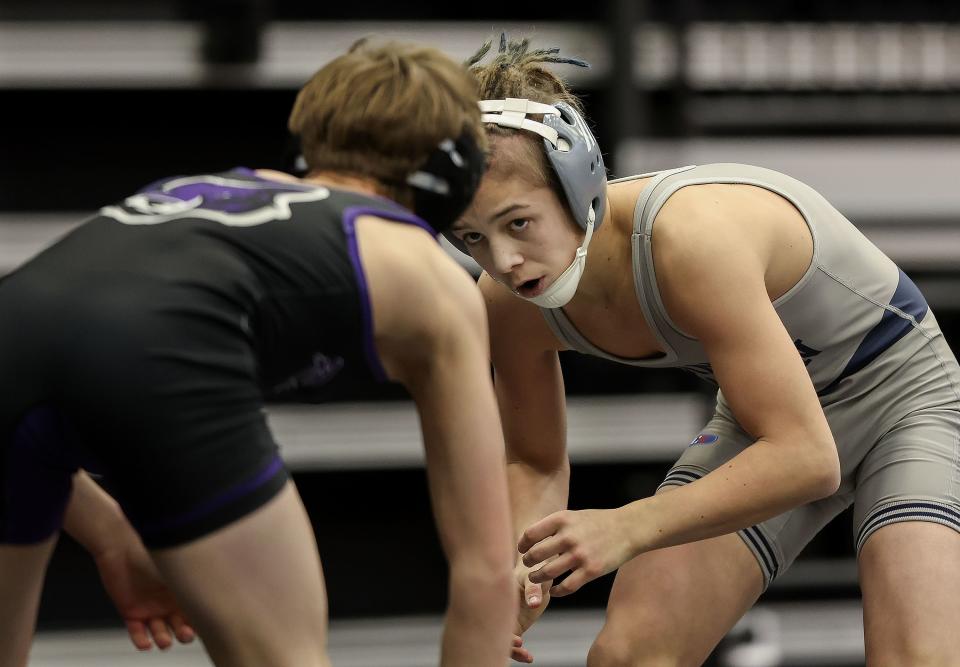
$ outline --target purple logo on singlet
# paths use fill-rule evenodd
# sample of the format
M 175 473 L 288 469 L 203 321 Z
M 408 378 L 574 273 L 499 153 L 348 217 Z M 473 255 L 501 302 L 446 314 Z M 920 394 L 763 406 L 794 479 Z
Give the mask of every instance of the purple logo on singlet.
M 342 357 L 336 356 L 331 357 L 318 352 L 313 358 L 311 365 L 307 367 L 273 388 L 273 392 L 280 393 L 302 389 L 313 389 L 321 387 L 331 381 L 345 367 L 345 361 Z
M 705 433 L 701 433 L 689 443 L 689 446 L 702 445 L 707 445 L 715 443 L 720 437 L 714 434 Z
M 101 214 L 127 224 L 156 224 L 180 218 L 201 218 L 232 226 L 251 226 L 275 220 L 289 219 L 291 215 L 290 203 L 316 201 L 329 197 L 329 191 L 321 187 L 271 181 L 237 175 L 233 176 L 205 175 L 175 178 L 157 182 L 125 200 L 122 204 L 101 208 Z

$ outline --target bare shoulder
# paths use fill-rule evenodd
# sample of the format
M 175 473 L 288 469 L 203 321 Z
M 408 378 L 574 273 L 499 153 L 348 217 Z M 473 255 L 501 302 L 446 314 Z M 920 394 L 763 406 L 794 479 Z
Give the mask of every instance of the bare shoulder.
M 657 280 L 665 308 L 672 319 L 687 332 L 702 338 L 708 333 L 705 329 L 726 326 L 730 318 L 735 318 L 738 308 L 746 307 L 742 300 L 756 296 L 765 302 L 764 267 L 761 251 L 731 215 L 729 202 L 723 202 L 723 193 L 707 190 L 691 192 L 700 186 L 690 186 L 680 190 L 670 198 L 657 215 L 651 242 Z M 732 308 L 731 300 L 735 294 L 738 306 Z
M 374 331 L 378 339 L 400 339 L 425 336 L 461 323 L 485 329 L 482 301 L 476 286 L 469 274 L 445 253 L 430 233 L 420 227 L 363 215 L 356 223 L 358 244 L 374 316 Z
M 657 214 L 652 231 L 652 246 L 657 273 L 673 269 L 700 270 L 709 265 L 716 269 L 735 261 L 746 254 L 756 254 L 756 244 L 745 233 L 744 225 L 740 224 L 736 205 L 737 199 L 730 196 L 731 192 L 726 184 L 707 184 L 684 186 L 668 199 Z
M 302 184 L 303 181 L 292 174 L 272 169 L 259 168 L 254 170 L 257 176 L 270 180 Z
M 721 230 L 720 224 L 727 215 L 722 193 L 709 188 L 714 184 L 687 185 L 670 196 L 657 213 L 652 232 L 654 243 L 664 246 L 678 244 L 682 246 L 690 244 L 697 238 L 707 235 L 708 241 L 711 234 Z

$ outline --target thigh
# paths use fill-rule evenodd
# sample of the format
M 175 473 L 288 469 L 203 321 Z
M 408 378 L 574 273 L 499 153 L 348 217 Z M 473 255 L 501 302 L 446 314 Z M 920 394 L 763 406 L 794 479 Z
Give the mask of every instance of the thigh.
M 322 572 L 313 532 L 293 483 L 287 483 L 281 493 L 258 510 L 209 535 L 185 545 L 151 552 L 156 563 L 198 630 L 215 664 L 242 667 L 274 664 L 320 667 L 326 665 L 326 597 Z
M 72 476 L 81 464 L 72 447 L 73 439 L 67 425 L 58 413 L 43 405 L 28 409 L 10 429 L 0 429 L 0 469 L 0 543 L 17 544 L 35 544 L 46 540 L 59 532 L 72 488 Z
M 58 537 L 53 536 L 42 542 L 26 545 L 0 544 L 0 648 L 0 667 L 25 667 L 33 635 L 46 568 Z
M 105 486 L 121 505 L 148 548 L 165 548 L 199 538 L 232 522 L 262 506 L 281 490 L 288 477 L 266 420 L 261 392 L 256 382 L 254 356 L 247 339 L 218 325 L 219 321 L 163 314 L 146 317 L 123 330 L 105 331 L 101 321 L 95 337 L 70 352 L 70 381 L 59 388 L 57 401 L 104 476 Z M 106 360 L 91 352 L 105 347 L 113 350 L 112 356 Z
M 960 650 L 960 640 L 953 627 L 960 616 L 960 579 L 956 565 L 960 560 L 960 411 L 950 408 L 932 408 L 911 413 L 887 432 L 866 456 L 858 474 L 854 528 L 856 532 L 868 659 L 871 665 L 953 665 Z
M 764 589 L 788 568 L 807 544 L 825 525 L 853 502 L 852 480 L 831 496 L 794 509 L 739 531 L 739 537 L 754 556 L 762 572 Z M 753 443 L 755 438 L 744 432 L 724 409 L 720 409 L 686 448 L 661 485 L 660 490 L 693 482 L 720 467 Z
M 918 667 L 955 665 L 960 651 L 960 636 L 956 631 L 956 623 L 960 615 L 960 573 L 957 568 L 960 558 L 960 533 L 950 527 L 930 522 L 898 522 L 879 529 L 872 533 L 861 551 L 858 559 L 864 608 L 864 620 L 867 660 L 870 667 L 910 665 Z
M 606 622 L 591 653 L 591 665 L 637 665 L 650 664 L 701 665 L 716 645 L 756 600 L 763 589 L 764 579 L 755 556 L 737 534 L 720 537 L 645 553 L 624 565 L 617 574 L 608 604 Z
M 881 437 L 866 455 L 857 473 L 854 526 L 858 554 L 875 531 L 891 524 L 908 521 L 924 521 L 943 524 L 960 531 L 960 407 L 943 407 L 917 411 L 903 418 Z

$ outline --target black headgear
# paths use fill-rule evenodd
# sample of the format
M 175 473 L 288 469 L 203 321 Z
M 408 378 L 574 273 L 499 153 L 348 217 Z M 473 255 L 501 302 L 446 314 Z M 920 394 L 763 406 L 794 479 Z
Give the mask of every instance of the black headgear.
M 469 131 L 465 130 L 456 140 L 444 138 L 420 168 L 409 175 L 405 183 L 412 188 L 414 199 L 413 210 L 416 215 L 426 221 L 439 233 L 449 228 L 467 208 L 476 192 L 486 167 L 486 158 Z
M 420 167 L 409 175 L 405 181 L 392 183 L 410 187 L 414 197 L 413 212 L 431 225 L 436 232 L 443 232 L 455 222 L 471 202 L 486 168 L 486 158 L 469 131 L 465 130 L 456 140 L 444 139 L 431 153 Z M 290 135 L 285 160 L 288 170 L 297 175 L 307 174 L 308 168 L 303 157 L 298 136 Z

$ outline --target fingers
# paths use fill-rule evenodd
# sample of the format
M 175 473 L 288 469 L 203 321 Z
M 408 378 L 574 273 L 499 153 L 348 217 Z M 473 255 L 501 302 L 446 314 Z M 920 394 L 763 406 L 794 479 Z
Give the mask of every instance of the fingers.
M 170 648 L 174 642 L 174 636 L 180 643 L 189 643 L 195 639 L 196 633 L 181 614 L 173 614 L 168 619 L 158 618 L 151 618 L 146 621 L 138 620 L 126 620 L 127 630 L 132 642 L 137 649 L 143 651 L 149 650 L 155 645 L 162 650 Z
M 146 626 L 142 621 L 134 620 L 126 622 L 127 630 L 132 642 L 137 649 L 141 651 L 145 651 L 152 648 L 152 643 L 148 634 Z
M 150 631 L 153 637 L 153 640 L 157 647 L 162 650 L 170 648 L 173 644 L 173 640 L 166 622 L 164 619 L 155 618 L 149 620 L 148 625 Z
M 587 574 L 584 569 L 577 569 L 560 583 L 550 589 L 550 595 L 557 597 L 562 597 L 570 594 L 578 590 L 586 583 L 595 578 Z
M 512 642 L 511 653 L 511 657 L 514 661 L 526 663 L 533 663 L 533 657 L 531 653 L 523 647 L 523 641 L 522 637 L 518 635 L 514 635 Z
M 533 583 L 528 579 L 526 583 L 525 582 L 524 599 L 528 607 L 535 609 L 541 606 L 543 602 L 543 587 L 538 583 Z
M 511 650 L 511 659 L 517 662 L 524 663 L 534 663 L 533 655 L 525 649 L 521 648 L 515 648 Z
M 195 631 L 181 614 L 176 613 L 169 616 L 168 623 L 173 632 L 175 637 L 181 643 L 189 643 L 193 641 L 196 635 Z
M 554 534 L 566 523 L 567 511 L 561 511 L 547 516 L 526 529 L 520 539 L 518 545 L 518 551 L 521 553 L 526 553 L 537 543 Z M 541 561 L 538 560 L 533 563 Z
M 572 554 L 567 553 L 553 560 L 542 567 L 531 572 L 529 576 L 529 580 L 534 583 L 538 584 L 549 581 L 558 577 L 564 573 L 575 568 L 579 565 L 579 559 Z
M 522 646 L 522 638 L 519 636 L 514 636 L 513 643 L 510 656 L 513 661 L 524 663 L 533 663 L 533 654 Z
M 528 567 L 532 567 L 549 559 L 554 556 L 558 555 L 570 550 L 572 546 L 569 536 L 551 535 L 536 544 L 523 554 L 522 559 L 523 564 Z

